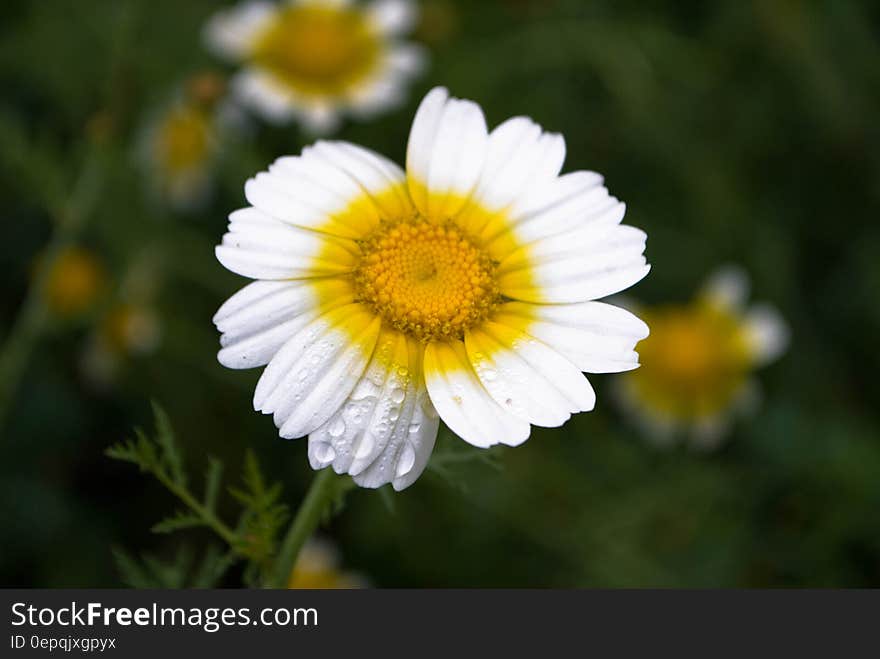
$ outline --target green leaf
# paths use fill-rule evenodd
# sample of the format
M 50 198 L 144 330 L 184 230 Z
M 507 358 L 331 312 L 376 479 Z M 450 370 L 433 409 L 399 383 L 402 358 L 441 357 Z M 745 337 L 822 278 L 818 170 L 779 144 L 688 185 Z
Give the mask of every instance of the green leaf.
M 218 583 L 229 569 L 233 565 L 239 560 L 237 555 L 233 552 L 223 552 L 214 544 L 208 546 L 204 556 L 193 577 L 191 583 L 191 587 L 196 588 L 209 588 L 216 587 Z
M 168 517 L 157 523 L 151 529 L 152 532 L 162 534 L 195 527 L 206 526 L 205 520 L 201 517 L 192 513 L 188 513 L 181 511 L 177 511 L 172 517 Z
M 132 588 L 136 588 L 140 589 L 157 587 L 157 583 L 140 562 L 123 549 L 114 546 L 111 550 L 114 561 L 124 584 Z
M 152 406 L 156 427 L 156 442 L 162 451 L 162 462 L 167 465 L 171 478 L 182 487 L 186 487 L 187 479 L 184 469 L 182 456 L 177 447 L 174 433 L 168 417 L 164 410 L 157 402 L 153 401 Z

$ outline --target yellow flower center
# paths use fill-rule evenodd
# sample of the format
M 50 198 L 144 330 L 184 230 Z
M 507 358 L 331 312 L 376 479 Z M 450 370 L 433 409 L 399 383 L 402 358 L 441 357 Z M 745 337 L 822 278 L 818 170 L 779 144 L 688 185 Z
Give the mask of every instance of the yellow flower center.
M 52 265 L 49 273 L 45 292 L 47 305 L 55 313 L 62 316 L 71 316 L 79 314 L 90 308 L 100 295 L 105 278 L 105 272 L 97 258 L 90 252 L 78 247 L 72 247 L 63 251 Z
M 305 4 L 285 7 L 257 39 L 252 52 L 254 62 L 258 67 L 268 70 L 282 82 L 296 91 L 308 95 L 340 95 L 362 80 L 374 69 L 380 54 L 381 46 L 378 35 L 368 22 L 363 12 L 356 8 L 321 6 Z
M 740 320 L 729 311 L 704 302 L 685 307 L 668 307 L 646 312 L 642 315 L 651 328 L 651 335 L 639 345 L 641 367 L 630 375 L 637 391 L 646 404 L 678 419 L 694 419 L 717 413 L 732 401 L 743 384 L 752 365 L 751 353 Z
M 208 121 L 204 113 L 197 108 L 183 107 L 171 111 L 161 128 L 157 145 L 159 160 L 169 172 L 176 173 L 197 167 L 207 156 L 210 146 L 210 130 Z
M 461 338 L 466 329 L 486 319 L 502 300 L 495 276 L 496 264 L 451 223 L 436 225 L 418 217 L 411 220 L 383 223 L 366 239 L 360 242 L 362 255 L 355 273 L 355 283 L 359 299 L 397 329 L 425 342 Z

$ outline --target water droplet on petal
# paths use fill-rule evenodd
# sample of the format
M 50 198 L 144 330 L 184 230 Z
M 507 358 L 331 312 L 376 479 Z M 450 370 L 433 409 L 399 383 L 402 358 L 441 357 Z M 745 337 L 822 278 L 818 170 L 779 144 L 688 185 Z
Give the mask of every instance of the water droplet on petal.
M 395 473 L 397 477 L 402 477 L 411 471 L 414 465 L 416 458 L 415 450 L 411 444 L 408 443 L 404 445 L 398 460 Z
M 398 387 L 393 389 L 390 393 L 390 397 L 393 402 L 398 405 L 404 401 L 405 397 L 405 391 L 401 388 Z
M 328 429 L 328 432 L 331 437 L 337 438 L 341 436 L 345 431 L 346 426 L 342 416 L 337 416 L 337 418 L 333 421 Z
M 329 464 L 336 458 L 336 452 L 333 446 L 329 443 L 318 443 L 314 449 L 314 456 L 321 464 Z

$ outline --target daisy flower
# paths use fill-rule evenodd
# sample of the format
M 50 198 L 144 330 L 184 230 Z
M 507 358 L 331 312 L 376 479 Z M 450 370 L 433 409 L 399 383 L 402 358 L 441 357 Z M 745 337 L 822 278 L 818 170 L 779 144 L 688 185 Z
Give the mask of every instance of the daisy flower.
M 97 385 L 106 386 L 112 382 L 128 358 L 151 354 L 158 348 L 161 340 L 161 325 L 158 314 L 150 307 L 142 304 L 120 303 L 113 306 L 101 319 L 86 346 L 82 361 L 83 370 L 90 381 Z
M 141 143 L 140 156 L 149 174 L 149 178 L 155 195 L 177 209 L 186 210 L 198 207 L 208 198 L 212 183 L 212 171 L 219 149 L 214 101 L 206 102 L 199 98 L 191 96 L 189 92 L 173 102 L 153 119 Z
M 735 415 L 751 406 L 756 398 L 756 386 L 750 376 L 755 369 L 779 357 L 785 350 L 788 340 L 788 330 L 779 313 L 769 305 L 759 304 L 746 308 L 748 281 L 744 271 L 728 266 L 714 274 L 697 297 L 689 304 L 657 306 L 638 310 L 651 326 L 651 336 L 639 345 L 642 364 L 640 369 L 621 378 L 619 382 L 622 402 L 641 421 L 651 439 L 660 444 L 668 444 L 683 438 L 699 448 L 711 450 L 719 445 Z
M 369 488 L 390 482 L 398 490 L 410 485 L 426 467 L 441 418 L 452 431 L 474 446 L 519 445 L 529 437 L 531 425 L 560 426 L 575 412 L 592 410 L 596 396 L 581 372 L 627 371 L 639 365 L 633 345 L 648 334 L 647 326 L 630 312 L 595 300 L 630 287 L 647 274 L 644 232 L 621 224 L 625 205 L 609 194 L 600 175 L 585 170 L 562 175 L 565 141 L 524 117 L 511 118 L 489 133 L 481 109 L 474 102 L 450 98 L 445 88 L 435 88 L 425 97 L 416 114 L 408 142 L 406 172 L 380 155 L 350 143 L 321 141 L 294 157 L 283 157 L 247 182 L 244 193 L 251 206 L 231 213 L 228 231 L 215 255 L 231 271 L 256 280 L 224 303 L 213 320 L 222 334 L 219 361 L 230 368 L 266 367 L 255 389 L 254 408 L 272 416 L 284 439 L 309 435 L 309 459 L 315 470 L 329 466 Z
M 93 308 L 105 290 L 107 275 L 105 269 L 97 255 L 89 250 L 78 246 L 71 246 L 61 251 L 52 265 L 45 283 L 44 296 L 47 307 L 56 317 L 69 318 L 78 316 Z
M 343 110 L 365 118 L 401 102 L 405 83 L 422 68 L 423 53 L 416 45 L 399 42 L 398 37 L 409 30 L 415 19 L 415 6 L 410 0 L 374 0 L 368 4 L 339 0 L 289 0 L 278 4 L 258 0 L 245 2 L 214 15 L 206 25 L 205 36 L 208 46 L 219 55 L 243 66 L 231 84 L 238 98 L 271 122 L 284 123 L 296 117 L 313 133 L 327 133 L 335 128 Z

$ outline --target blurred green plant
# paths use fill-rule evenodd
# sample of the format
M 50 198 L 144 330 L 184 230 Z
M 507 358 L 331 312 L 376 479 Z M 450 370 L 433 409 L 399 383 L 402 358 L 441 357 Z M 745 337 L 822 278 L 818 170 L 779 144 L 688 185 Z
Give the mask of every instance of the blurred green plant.
M 268 483 L 253 451 L 247 450 L 244 457 L 240 486 L 227 486 L 227 491 L 240 507 L 234 527 L 224 522 L 217 510 L 225 466 L 209 455 L 202 495 L 193 492 L 183 456 L 168 416 L 160 405 L 154 402 L 155 433 L 151 438 L 140 428 L 135 429 L 135 437 L 112 446 L 105 451 L 108 457 L 137 465 L 141 471 L 152 475 L 186 507 L 152 525 L 152 532 L 163 534 L 201 527 L 209 528 L 226 543 L 229 552 L 222 557 L 207 552 L 199 568 L 199 574 L 219 579 L 227 568 L 239 561 L 245 562 L 244 581 L 249 586 L 284 587 L 301 548 L 323 520 L 343 510 L 345 492 L 354 485 L 350 479 L 337 478 L 329 468 L 319 473 L 293 520 L 289 531 L 279 543 L 279 534 L 290 517 L 288 506 L 281 502 L 282 488 L 280 483 Z M 182 583 L 190 565 L 188 556 L 179 554 L 173 563 L 163 564 L 153 557 L 144 556 L 140 567 L 135 559 L 117 550 L 116 559 L 127 582 L 143 582 L 147 574 L 163 578 L 162 583 Z
M 237 559 L 233 552 L 224 551 L 213 544 L 209 545 L 197 563 L 195 553 L 189 545 L 182 544 L 173 558 L 167 561 L 147 552 L 138 557 L 118 547 L 113 549 L 113 557 L 118 571 L 124 584 L 132 588 L 166 588 L 171 589 L 216 587 Z

